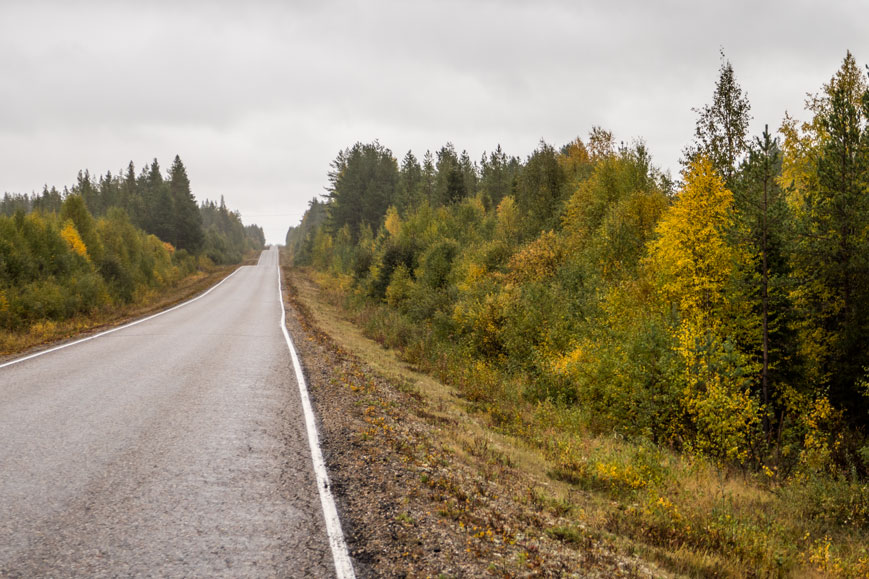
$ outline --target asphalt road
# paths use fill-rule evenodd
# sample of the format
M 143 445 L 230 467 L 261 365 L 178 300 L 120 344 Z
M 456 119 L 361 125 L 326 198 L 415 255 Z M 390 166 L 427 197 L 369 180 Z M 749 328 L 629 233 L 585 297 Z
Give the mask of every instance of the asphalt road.
M 277 250 L 264 251 L 257 266 L 244 267 L 205 297 L 141 324 L 0 369 L 0 576 L 186 576 L 331 577 L 335 574 L 290 356 L 279 326 L 281 311 L 277 287 Z

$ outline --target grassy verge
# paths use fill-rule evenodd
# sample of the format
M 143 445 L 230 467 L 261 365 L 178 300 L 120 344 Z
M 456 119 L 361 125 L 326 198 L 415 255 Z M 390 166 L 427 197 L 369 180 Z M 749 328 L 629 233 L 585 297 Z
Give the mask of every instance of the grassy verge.
M 466 363 L 448 344 L 432 342 L 425 329 L 411 326 L 388 307 L 350 300 L 351 293 L 343 280 L 309 271 L 295 270 L 290 274 L 298 294 L 319 327 L 344 349 L 353 352 L 397 384 L 412 384 L 421 401 L 420 414 L 452 426 L 441 431 L 440 446 L 451 449 L 447 456 L 473 458 L 484 473 L 508 464 L 526 484 L 530 498 L 560 516 L 544 530 L 548 538 L 572 548 L 583 549 L 592 538 L 604 538 L 625 553 L 637 554 L 665 571 L 693 576 L 869 576 L 869 489 L 866 485 L 820 475 L 778 480 L 768 476 L 729 471 L 696 457 L 677 454 L 646 441 L 629 440 L 588 431 L 589 418 L 581 408 L 548 404 L 530 404 L 513 393 L 522 391 L 521 385 L 479 363 Z
M 0 361 L 13 357 L 31 349 L 49 346 L 68 339 L 122 324 L 167 308 L 186 300 L 214 285 L 233 272 L 238 266 L 217 266 L 207 271 L 199 271 L 171 286 L 158 291 L 154 290 L 144 295 L 139 302 L 120 307 L 100 309 L 86 316 L 78 316 L 62 321 L 45 321 L 34 324 L 25 331 L 19 332 L 0 331 Z M 256 264 L 256 255 L 245 260 L 242 265 Z
M 290 328 L 299 347 L 317 411 L 321 419 L 323 441 L 333 487 L 337 489 L 345 532 L 360 577 L 525 577 L 661 577 L 669 574 L 640 558 L 632 547 L 606 532 L 593 531 L 596 524 L 571 506 L 572 485 L 546 477 L 547 463 L 537 452 L 531 452 L 481 423 L 477 414 L 469 414 L 464 400 L 456 396 L 455 390 L 413 369 L 369 338 L 323 295 L 319 288 L 297 270 L 284 269 Z

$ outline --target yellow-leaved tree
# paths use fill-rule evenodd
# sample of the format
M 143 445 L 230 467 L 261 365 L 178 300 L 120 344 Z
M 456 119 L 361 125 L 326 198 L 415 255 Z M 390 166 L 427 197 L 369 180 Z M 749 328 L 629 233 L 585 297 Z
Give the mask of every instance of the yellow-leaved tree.
M 401 226 L 401 220 L 397 208 L 392 204 L 387 210 L 384 220 L 384 227 L 391 236 L 395 237 L 400 234 Z
M 75 225 L 71 219 L 67 219 L 61 231 L 61 236 L 71 248 L 73 252 L 82 257 L 88 260 L 88 254 L 86 246 L 78 232 Z
M 750 395 L 750 380 L 756 369 L 749 357 L 742 353 L 732 339 L 738 327 L 752 324 L 735 283 L 736 266 L 754 259 L 746 249 L 730 240 L 727 235 L 733 226 L 733 195 L 707 158 L 700 156 L 691 163 L 685 177 L 685 184 L 672 206 L 665 212 L 656 229 L 656 239 L 651 243 L 647 265 L 651 270 L 661 297 L 670 303 L 676 315 L 673 330 L 679 354 L 683 361 L 682 407 L 685 423 L 677 425 L 686 446 L 718 460 L 744 461 L 748 457 L 749 437 L 758 420 L 759 408 Z

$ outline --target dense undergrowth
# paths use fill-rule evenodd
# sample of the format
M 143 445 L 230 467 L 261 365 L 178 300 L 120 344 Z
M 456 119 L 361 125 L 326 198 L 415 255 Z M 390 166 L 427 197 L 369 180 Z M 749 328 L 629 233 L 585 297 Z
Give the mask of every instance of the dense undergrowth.
M 859 578 L 869 573 L 869 490 L 865 481 L 806 469 L 785 477 L 764 467 L 759 470 L 725 464 L 702 455 L 677 451 L 643 436 L 621 433 L 592 408 L 579 403 L 566 404 L 548 400 L 532 400 L 522 393 L 535 388 L 530 376 L 493 370 L 488 364 L 468 361 L 462 346 L 450 340 L 436 341 L 427 328 L 421 327 L 385 304 L 374 304 L 354 291 L 349 277 L 310 271 L 334 303 L 344 308 L 372 339 L 401 352 L 402 360 L 452 386 L 494 430 L 512 436 L 540 452 L 552 466 L 547 475 L 604 498 L 604 530 L 648 547 L 646 555 L 677 572 L 704 575 L 745 576 L 804 576 L 810 573 Z M 553 530 L 568 537 L 586 532 L 579 527 Z

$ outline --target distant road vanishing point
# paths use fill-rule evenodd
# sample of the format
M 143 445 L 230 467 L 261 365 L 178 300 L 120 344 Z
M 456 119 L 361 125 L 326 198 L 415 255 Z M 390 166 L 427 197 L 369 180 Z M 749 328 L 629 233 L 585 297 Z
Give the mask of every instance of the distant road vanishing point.
M 277 249 L 264 251 L 257 266 L 243 267 L 206 295 L 160 315 L 71 346 L 0 367 L 0 576 L 198 576 L 335 577 L 344 575 L 330 545 L 296 375 L 280 324 L 282 309 L 278 288 Z

